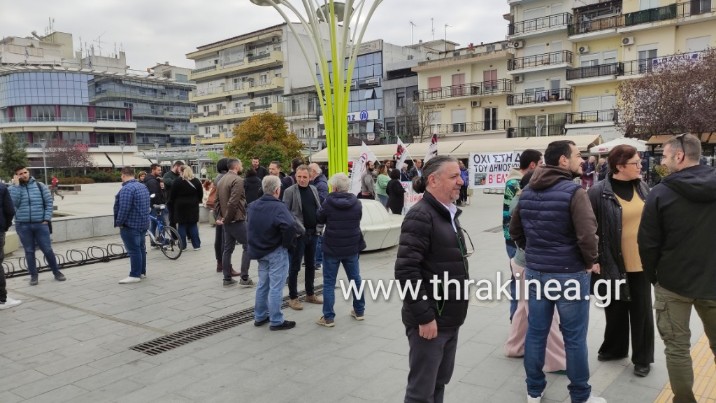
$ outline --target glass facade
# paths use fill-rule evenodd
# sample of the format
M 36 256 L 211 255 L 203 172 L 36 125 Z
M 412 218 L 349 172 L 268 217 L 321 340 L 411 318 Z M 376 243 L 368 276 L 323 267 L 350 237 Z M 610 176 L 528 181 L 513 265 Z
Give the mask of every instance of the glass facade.
M 87 105 L 89 101 L 89 92 L 88 83 L 94 76 L 82 73 L 64 72 L 22 72 L 0 76 L 0 109 L 21 105 Z

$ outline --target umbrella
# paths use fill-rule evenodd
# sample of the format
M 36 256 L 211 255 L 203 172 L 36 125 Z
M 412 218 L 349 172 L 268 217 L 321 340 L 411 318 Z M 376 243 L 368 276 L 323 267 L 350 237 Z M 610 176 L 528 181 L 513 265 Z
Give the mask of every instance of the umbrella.
M 632 146 L 636 148 L 638 152 L 643 152 L 647 150 L 646 143 L 645 141 L 633 138 L 621 137 L 623 138 L 618 138 L 599 145 L 594 146 L 589 149 L 590 153 L 597 153 L 601 154 L 610 152 L 613 148 L 619 145 L 628 145 Z

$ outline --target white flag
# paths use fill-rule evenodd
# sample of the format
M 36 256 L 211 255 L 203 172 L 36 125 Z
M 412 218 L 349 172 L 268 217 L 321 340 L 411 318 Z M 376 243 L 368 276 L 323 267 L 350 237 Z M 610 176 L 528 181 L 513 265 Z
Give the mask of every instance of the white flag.
M 351 192 L 356 195 L 360 192 L 361 188 L 361 180 L 366 168 L 366 163 L 369 161 L 376 161 L 377 159 L 374 153 L 373 153 L 363 141 L 361 153 L 358 160 L 353 163 L 353 167 L 351 172 Z
M 437 145 L 438 139 L 437 134 L 433 134 L 429 147 L 424 159 L 423 164 L 427 163 L 431 158 L 438 155 L 438 150 Z
M 400 139 L 401 138 L 398 138 L 397 149 L 395 154 L 395 158 L 397 159 L 395 166 L 396 169 L 401 170 L 408 155 L 408 152 L 405 146 Z

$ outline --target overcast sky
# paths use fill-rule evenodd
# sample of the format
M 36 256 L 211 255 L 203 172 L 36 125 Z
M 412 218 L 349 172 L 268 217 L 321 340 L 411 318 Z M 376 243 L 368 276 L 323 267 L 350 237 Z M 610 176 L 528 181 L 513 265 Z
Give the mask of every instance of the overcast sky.
M 54 30 L 73 34 L 75 50 L 79 50 L 80 40 L 88 46 L 94 44 L 96 54 L 100 45 L 103 56 L 107 56 L 122 48 L 126 52 L 128 65 L 134 70 L 142 70 L 166 61 L 174 65 L 193 68 L 193 63 L 184 56 L 199 46 L 282 23 L 282 19 L 272 7 L 257 7 L 248 0 L 181 0 L 175 1 L 99 0 L 95 1 L 77 0 L 31 0 L 15 1 L 3 0 L 0 4 L 0 36 L 29 36 L 33 30 L 43 36 L 52 17 Z M 413 29 L 413 42 L 444 38 L 447 23 L 447 38 L 464 46 L 470 43 L 492 42 L 504 39 L 507 32 L 507 23 L 502 16 L 510 10 L 505 0 L 384 0 L 371 19 L 364 40 L 381 39 L 397 45 L 411 44 L 411 20 L 417 25 Z M 431 27 L 431 17 L 434 30 L 434 38 Z

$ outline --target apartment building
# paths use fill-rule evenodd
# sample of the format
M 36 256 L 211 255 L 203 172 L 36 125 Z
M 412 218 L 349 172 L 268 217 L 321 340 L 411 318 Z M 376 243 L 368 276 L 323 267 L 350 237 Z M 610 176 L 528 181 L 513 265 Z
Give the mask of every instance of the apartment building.
M 503 41 L 488 44 L 472 45 L 458 49 L 450 48 L 418 64 L 413 70 L 418 73 L 419 88 L 416 98 L 419 104 L 421 126 L 429 126 L 428 133 L 458 139 L 498 138 L 507 136 L 512 123 L 508 107 L 515 94 L 513 77 L 508 69 L 508 62 L 513 60 L 509 42 Z
M 698 61 L 704 49 L 714 46 L 716 27 L 716 9 L 710 0 L 697 0 L 682 2 L 670 0 L 556 0 L 508 0 L 511 10 L 509 15 L 508 38 L 514 51 L 514 58 L 510 63 L 510 71 L 514 78 L 516 92 L 509 102 L 516 124 L 516 136 L 599 133 L 605 141 L 622 135 L 617 110 L 619 82 L 635 78 L 655 69 L 669 68 L 679 63 Z
M 284 23 L 198 47 L 195 51 L 188 53 L 187 58 L 196 62 L 189 79 L 196 82 L 196 90 L 189 99 L 197 104 L 197 111 L 191 116 L 191 122 L 197 125 L 202 144 L 221 144 L 230 142 L 234 127 L 255 114 L 270 112 L 285 115 L 285 96 L 292 94 L 294 87 L 301 94 L 306 93 L 305 88 L 313 85 L 316 66 L 316 61 L 309 34 L 300 23 L 293 23 L 291 27 Z M 322 26 L 321 32 L 324 39 L 324 49 L 329 50 L 327 26 Z M 307 63 L 298 41 L 308 50 L 310 59 Z M 290 131 L 304 129 L 303 133 L 308 133 L 305 121 L 301 127 L 289 127 Z M 303 109 L 308 113 L 309 96 Z M 317 123 L 313 123 L 315 134 L 318 129 Z M 304 143 L 308 143 L 309 137 L 303 137 Z M 292 30 L 299 34 L 297 39 Z M 297 107 L 295 114 L 301 113 Z

